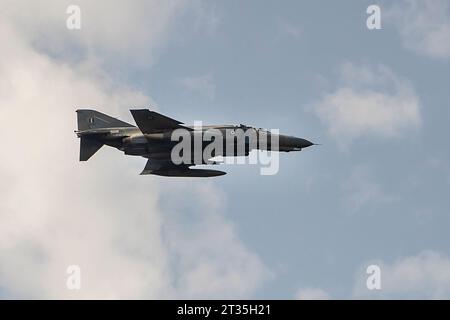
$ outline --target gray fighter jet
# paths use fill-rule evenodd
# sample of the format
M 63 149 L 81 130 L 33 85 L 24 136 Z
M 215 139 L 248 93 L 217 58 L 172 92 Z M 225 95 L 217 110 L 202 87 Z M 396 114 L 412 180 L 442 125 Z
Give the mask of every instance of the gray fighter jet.
M 94 155 L 104 144 L 118 149 L 128 155 L 141 156 L 148 159 L 147 163 L 141 174 L 151 174 L 163 176 L 188 177 L 207 177 L 218 176 L 226 174 L 222 171 L 207 169 L 191 169 L 190 167 L 200 164 L 219 164 L 209 159 L 219 156 L 248 156 L 250 151 L 254 149 L 289 152 L 298 151 L 315 144 L 307 140 L 300 138 L 272 133 L 266 130 L 243 125 L 189 126 L 183 125 L 183 123 L 148 109 L 130 110 L 138 127 L 93 110 L 82 109 L 77 111 L 78 129 L 75 133 L 81 138 L 80 149 L 80 161 L 86 161 Z M 181 138 L 193 138 L 187 142 L 190 147 L 175 154 L 184 159 L 182 162 L 174 158 L 174 148 L 180 147 Z M 207 158 L 204 157 L 204 150 L 213 142 L 223 148 L 208 148 L 211 152 Z M 200 141 L 199 148 L 194 147 L 196 141 Z M 210 139 L 204 139 L 207 135 Z

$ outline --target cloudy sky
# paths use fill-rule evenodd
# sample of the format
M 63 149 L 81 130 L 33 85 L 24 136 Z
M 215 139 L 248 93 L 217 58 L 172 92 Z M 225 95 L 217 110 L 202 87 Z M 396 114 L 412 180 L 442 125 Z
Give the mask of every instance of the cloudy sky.
M 448 144 L 450 112 L 450 4 L 447 0 L 355 1 L 116 1 L 0 1 L 0 133 L 3 139 L 0 173 L 0 298 L 442 298 L 450 298 L 450 149 Z M 125 156 L 116 150 L 103 148 L 87 163 L 78 162 L 79 142 L 74 133 L 77 108 L 93 108 L 132 123 L 129 108 L 151 108 L 187 123 L 243 123 L 298 136 L 323 144 L 298 153 L 282 154 L 279 174 L 261 177 L 258 165 L 223 165 L 227 175 L 210 179 L 169 178 L 138 175 L 146 160 Z M 381 290 L 366 289 L 366 268 L 375 263 L 381 269 Z M 373 3 L 381 7 L 381 30 L 368 30 L 366 8 Z M 68 5 L 78 5 L 81 10 L 81 30 L 69 30 L 66 25 Z M 81 267 L 81 290 L 67 290 L 67 269 L 71 264 Z

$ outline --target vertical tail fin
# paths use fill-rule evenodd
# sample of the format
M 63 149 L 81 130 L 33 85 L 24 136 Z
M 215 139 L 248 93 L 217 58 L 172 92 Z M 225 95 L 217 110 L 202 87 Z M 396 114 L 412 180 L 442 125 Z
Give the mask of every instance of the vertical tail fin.
M 123 127 L 135 127 L 132 125 L 94 110 L 82 109 L 77 110 L 78 130 L 80 131 L 92 129 L 106 128 Z
M 103 145 L 103 143 L 99 141 L 94 138 L 85 136 L 82 136 L 80 140 L 80 161 L 86 161 L 100 149 Z

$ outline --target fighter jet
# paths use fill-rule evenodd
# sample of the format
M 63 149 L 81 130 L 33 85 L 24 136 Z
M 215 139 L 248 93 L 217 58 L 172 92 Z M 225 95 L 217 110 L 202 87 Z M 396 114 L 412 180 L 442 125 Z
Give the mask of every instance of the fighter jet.
M 194 165 L 209 164 L 214 165 L 219 163 L 211 159 L 218 156 L 248 156 L 250 151 L 254 149 L 289 152 L 298 151 L 315 144 L 307 140 L 291 136 L 275 134 L 263 129 L 242 125 L 186 126 L 181 122 L 147 109 L 140 109 L 130 110 L 137 126 L 125 122 L 94 110 L 80 109 L 76 111 L 77 115 L 78 128 L 75 132 L 80 139 L 80 161 L 88 161 L 104 144 L 124 152 L 125 155 L 141 156 L 147 159 L 147 163 L 141 174 L 144 175 L 148 174 L 177 177 L 210 177 L 223 175 L 227 172 L 208 169 L 191 169 Z M 180 143 L 181 137 L 193 138 L 188 142 L 191 147 L 178 153 L 185 160 L 174 159 L 174 149 Z M 220 142 L 221 148 L 213 148 L 210 159 L 206 159 L 201 156 L 205 150 L 212 142 Z M 200 139 L 200 148 L 195 148 L 195 139 L 203 138 L 212 132 L 213 139 Z M 173 139 L 176 131 L 178 138 Z

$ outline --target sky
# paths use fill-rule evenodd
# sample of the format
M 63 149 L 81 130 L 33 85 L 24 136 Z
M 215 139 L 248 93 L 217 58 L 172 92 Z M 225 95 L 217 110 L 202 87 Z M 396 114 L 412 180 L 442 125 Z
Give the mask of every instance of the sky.
M 0 298 L 69 299 L 94 298 L 117 299 L 241 298 L 272 299 L 379 299 L 450 298 L 450 150 L 447 139 L 450 133 L 450 91 L 450 2 L 443 0 L 358 1 L 199 1 L 20 1 L 0 0 L 0 134 L 4 137 L 0 169 Z M 75 133 L 77 108 L 91 108 L 132 123 L 129 108 L 149 108 L 186 123 L 242 123 L 297 136 L 322 144 L 296 153 L 280 154 L 280 171 L 274 175 L 260 175 L 259 165 L 220 165 L 228 175 L 205 179 L 140 176 L 146 159 L 125 156 L 113 148 L 103 148 L 85 164 L 78 161 L 79 143 Z M 369 30 L 366 24 L 368 5 L 380 6 L 381 29 Z M 81 267 L 81 289 L 69 290 L 67 267 L 73 265 Z M 369 290 L 366 284 L 370 264 L 380 267 L 381 289 Z M 77 5 L 81 13 L 81 29 L 67 29 L 68 6 Z

